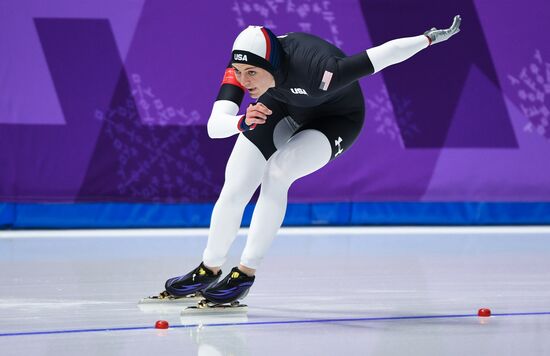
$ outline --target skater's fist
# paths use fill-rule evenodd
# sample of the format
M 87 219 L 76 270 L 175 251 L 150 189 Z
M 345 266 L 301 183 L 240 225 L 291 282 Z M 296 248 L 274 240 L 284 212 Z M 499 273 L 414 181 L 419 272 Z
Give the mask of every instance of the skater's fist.
M 272 111 L 268 108 L 262 103 L 258 103 L 254 104 L 250 104 L 247 109 L 246 112 L 245 122 L 247 126 L 252 126 L 258 124 L 265 124 L 266 120 L 267 120 L 267 116 L 272 114 Z

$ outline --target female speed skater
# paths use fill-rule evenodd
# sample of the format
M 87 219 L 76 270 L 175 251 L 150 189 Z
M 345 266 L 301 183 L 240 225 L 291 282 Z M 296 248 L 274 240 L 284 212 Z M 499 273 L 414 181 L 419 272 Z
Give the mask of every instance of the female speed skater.
M 445 41 L 460 31 L 461 17 L 456 15 L 450 28 L 440 30 L 433 28 L 418 36 L 396 39 L 348 57 L 338 48 L 322 39 L 306 33 L 290 33 L 277 37 L 266 27 L 250 26 L 237 35 L 232 48 L 232 56 L 207 125 L 210 138 L 223 138 L 239 134 L 227 163 L 223 188 L 213 210 L 207 243 L 200 265 L 188 274 L 167 280 L 161 296 L 177 298 L 200 292 L 210 306 L 233 303 L 245 297 L 254 281 L 256 271 L 283 221 L 289 188 L 294 181 L 318 170 L 350 148 L 361 131 L 365 115 L 364 99 L 357 79 L 376 73 L 389 66 L 403 61 L 429 46 Z M 253 213 L 245 247 L 238 266 L 219 282 L 228 251 L 238 232 L 246 205 L 260 184 L 261 191 Z M 257 101 L 247 107 L 245 113 L 238 114 L 245 90 Z

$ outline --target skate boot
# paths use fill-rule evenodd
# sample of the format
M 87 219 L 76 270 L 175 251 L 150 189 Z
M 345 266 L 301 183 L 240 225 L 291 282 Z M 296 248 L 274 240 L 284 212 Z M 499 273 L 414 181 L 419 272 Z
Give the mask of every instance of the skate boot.
M 175 277 L 167 280 L 165 284 L 166 293 L 171 296 L 176 297 L 186 297 L 202 291 L 217 282 L 223 272 L 221 270 L 216 274 L 204 266 L 202 262 L 199 266 L 184 276 Z
M 197 305 L 188 307 L 182 312 L 182 316 L 197 313 L 207 313 L 212 312 L 217 313 L 221 312 L 224 313 L 228 312 L 233 313 L 246 313 L 248 309 L 246 304 L 240 304 L 239 299 L 243 299 L 247 294 L 254 281 L 255 277 L 249 277 L 235 266 L 228 275 L 222 280 L 216 284 L 202 291 L 201 293 L 205 299 L 201 300 Z
M 181 303 L 196 302 L 202 299 L 201 291 L 216 283 L 222 274 L 221 270 L 216 274 L 215 274 L 201 263 L 198 267 L 184 276 L 176 277 L 167 280 L 165 284 L 165 291 L 158 294 L 141 299 L 138 304 L 143 306 L 145 304 L 163 304 L 168 305 L 172 303 Z
M 221 281 L 209 288 L 205 289 L 202 293 L 204 297 L 208 302 L 216 304 L 229 304 L 245 297 L 253 283 L 255 278 L 254 276 L 250 277 L 243 273 L 235 266 L 228 275 Z

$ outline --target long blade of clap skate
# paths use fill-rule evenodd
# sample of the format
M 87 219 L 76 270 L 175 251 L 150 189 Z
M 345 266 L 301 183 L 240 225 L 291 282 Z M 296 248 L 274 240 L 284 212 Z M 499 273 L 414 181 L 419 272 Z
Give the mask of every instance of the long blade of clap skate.
M 157 296 L 149 296 L 151 297 L 142 298 L 137 304 L 193 304 L 203 299 L 203 296 L 195 296 L 176 298 L 160 298 Z
M 242 304 L 236 307 L 226 306 L 219 306 L 200 308 L 196 306 L 191 306 L 186 308 L 181 312 L 181 316 L 192 315 L 218 314 L 227 314 L 248 313 L 248 306 Z

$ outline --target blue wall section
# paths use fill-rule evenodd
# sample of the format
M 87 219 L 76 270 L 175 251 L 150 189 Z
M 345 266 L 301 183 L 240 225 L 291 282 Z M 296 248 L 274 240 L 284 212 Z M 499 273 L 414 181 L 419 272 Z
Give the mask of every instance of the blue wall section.
M 481 202 L 439 203 L 377 203 L 360 203 L 289 204 L 284 222 L 284 226 L 334 226 L 357 225 L 511 225 L 515 224 L 533 225 L 550 224 L 550 203 L 543 202 L 525 203 L 485 203 Z M 208 227 L 213 204 L 135 204 L 123 203 L 71 204 L 26 204 L 4 203 L 0 205 L 0 228 L 8 229 L 45 228 L 125 228 L 166 227 Z M 243 226 L 249 226 L 254 206 L 248 205 L 243 216 Z
M 16 204 L 8 203 L 0 203 L 0 228 L 4 228 L 12 226 L 15 219 L 14 206 Z

